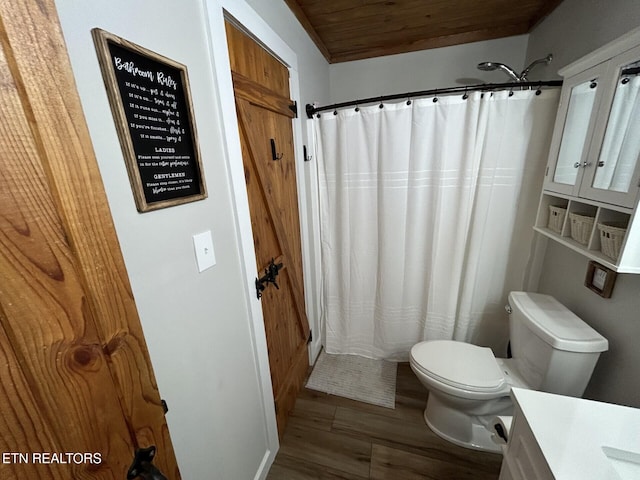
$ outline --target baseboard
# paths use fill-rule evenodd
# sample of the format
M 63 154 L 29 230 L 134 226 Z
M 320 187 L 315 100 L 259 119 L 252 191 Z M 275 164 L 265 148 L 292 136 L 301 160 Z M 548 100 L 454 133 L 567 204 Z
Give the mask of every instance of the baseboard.
M 267 450 L 259 466 L 255 476 L 254 475 L 254 480 L 265 480 L 269 472 L 271 466 L 275 460 L 276 452 L 272 450 Z

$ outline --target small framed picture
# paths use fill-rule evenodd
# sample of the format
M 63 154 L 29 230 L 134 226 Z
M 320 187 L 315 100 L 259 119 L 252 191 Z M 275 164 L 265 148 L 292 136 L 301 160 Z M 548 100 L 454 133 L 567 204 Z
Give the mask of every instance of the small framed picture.
M 585 286 L 604 298 L 609 298 L 611 297 L 617 273 L 614 271 L 594 261 L 589 261 L 585 282 Z

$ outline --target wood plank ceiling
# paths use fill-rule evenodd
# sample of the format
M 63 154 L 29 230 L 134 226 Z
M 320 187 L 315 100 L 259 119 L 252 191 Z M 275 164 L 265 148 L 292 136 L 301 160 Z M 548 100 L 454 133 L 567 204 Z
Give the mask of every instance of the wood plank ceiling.
M 562 0 L 443 0 L 284 0 L 329 62 L 335 63 L 499 38 L 527 33 L 542 19 L 552 11 Z

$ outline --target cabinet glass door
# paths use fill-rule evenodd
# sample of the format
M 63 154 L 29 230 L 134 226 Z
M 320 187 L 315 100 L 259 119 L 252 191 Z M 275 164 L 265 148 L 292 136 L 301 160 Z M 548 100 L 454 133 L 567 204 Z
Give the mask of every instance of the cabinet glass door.
M 589 80 L 574 87 L 571 91 L 563 135 L 553 178 L 553 182 L 575 186 L 587 138 L 587 133 L 596 96 L 597 84 L 596 80 Z
M 597 165 L 597 169 L 593 184 L 594 188 L 611 190 L 619 192 L 628 192 L 637 160 L 640 153 L 640 61 L 623 68 L 618 81 L 605 136 Z
M 562 193 L 577 195 L 579 190 L 585 168 L 592 134 L 596 121 L 595 112 L 601 96 L 599 81 L 601 75 L 604 71 L 604 65 L 599 65 L 566 80 L 563 88 L 553 137 L 549 155 L 550 162 L 545 179 L 545 189 Z
M 634 49 L 619 60 L 625 62 L 621 65 L 613 65 L 612 77 L 616 83 L 611 85 L 612 97 L 605 125 L 595 131 L 594 138 L 602 138 L 602 143 L 599 149 L 591 153 L 588 164 L 593 167 L 587 187 L 580 192 L 583 196 L 624 206 L 633 207 L 638 193 L 640 144 L 640 49 Z

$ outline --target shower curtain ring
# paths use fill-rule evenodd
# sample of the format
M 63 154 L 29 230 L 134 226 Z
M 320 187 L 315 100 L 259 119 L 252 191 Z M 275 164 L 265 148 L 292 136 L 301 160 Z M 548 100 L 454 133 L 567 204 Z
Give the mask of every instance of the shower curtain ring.
M 357 102 L 356 101 L 355 110 L 354 108 L 355 112 L 359 112 L 360 110 Z
M 433 103 L 437 103 L 438 101 L 437 94 L 438 96 L 438 89 L 435 89 L 433 101 Z
M 411 105 L 412 102 L 410 97 L 408 97 L 406 103 L 406 105 Z
M 540 95 L 542 92 L 541 88 L 542 84 L 542 83 L 540 80 L 538 83 L 538 87 L 535 93 L 536 96 Z
M 469 96 L 467 92 L 467 87 L 465 87 L 464 92 L 462 98 L 464 100 L 468 99 Z

